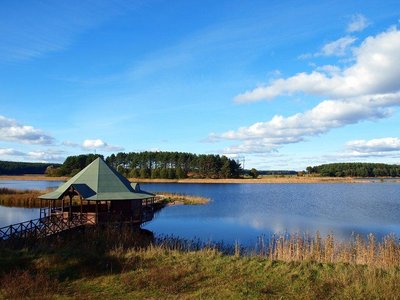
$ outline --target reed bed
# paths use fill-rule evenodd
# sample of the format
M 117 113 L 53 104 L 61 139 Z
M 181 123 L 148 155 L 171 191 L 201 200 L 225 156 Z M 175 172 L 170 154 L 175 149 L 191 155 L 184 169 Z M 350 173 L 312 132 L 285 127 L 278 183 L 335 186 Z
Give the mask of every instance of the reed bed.
M 156 194 L 161 200 L 163 202 L 168 205 L 196 205 L 207 204 L 210 200 L 209 198 L 184 194 L 177 193 L 161 192 L 156 192 Z
M 201 251 L 215 251 L 223 255 L 239 257 L 258 257 L 272 261 L 296 262 L 337 263 L 356 265 L 363 265 L 381 269 L 400 268 L 400 241 L 393 233 L 378 240 L 373 233 L 364 238 L 359 235 L 355 235 L 348 240 L 337 240 L 332 233 L 322 237 L 318 231 L 314 236 L 307 234 L 290 234 L 272 235 L 269 239 L 264 236 L 259 237 L 257 244 L 254 248 L 245 247 L 237 243 L 231 244 L 215 241 L 203 241 L 199 239 L 185 239 L 173 236 L 154 236 L 152 232 L 130 226 L 109 225 L 101 227 L 90 227 L 85 229 L 83 240 L 89 240 L 102 245 L 109 250 L 118 247 L 126 249 L 133 248 L 145 249 L 149 247 L 158 248 L 164 251 L 194 252 Z M 77 237 L 70 236 L 63 238 L 72 241 Z M 41 242 L 46 244 L 45 240 Z
M 388 269 L 386 268 L 400 267 L 400 246 L 399 239 L 393 234 L 388 235 L 379 240 L 375 236 L 374 234 L 370 234 L 365 238 L 360 235 L 354 235 L 350 240 L 336 240 L 333 234 L 329 234 L 322 238 L 318 231 L 314 237 L 303 234 L 290 234 L 274 235 L 269 239 L 266 240 L 264 236 L 260 237 L 255 249 L 251 252 L 255 255 L 263 256 L 273 261 L 297 262 L 310 261 L 321 263 L 342 263 L 358 265 L 366 265 L 372 267 Z
M 0 205 L 12 207 L 38 208 L 40 208 L 41 202 L 39 196 L 52 191 L 52 189 L 40 190 L 23 190 L 4 188 L 0 188 Z M 59 206 L 63 205 L 61 200 L 55 200 L 55 205 Z M 76 198 L 72 199 L 73 204 L 80 204 L 79 200 Z M 49 201 L 44 200 L 42 202 L 42 206 L 47 206 Z
M 36 208 L 40 207 L 40 199 L 38 199 L 38 196 L 48 191 L 28 190 L 20 190 L 5 188 L 0 188 L 0 205 L 6 206 L 27 207 L 32 208 Z

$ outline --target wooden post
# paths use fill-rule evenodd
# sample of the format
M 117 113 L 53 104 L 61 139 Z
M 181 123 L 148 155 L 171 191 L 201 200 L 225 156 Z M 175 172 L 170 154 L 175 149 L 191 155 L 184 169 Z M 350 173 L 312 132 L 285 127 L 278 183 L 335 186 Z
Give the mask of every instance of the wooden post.
M 98 201 L 96 201 L 96 209 L 95 207 L 96 216 L 95 221 L 96 219 L 96 224 L 98 224 Z
M 72 220 L 72 197 L 74 196 L 69 195 L 70 200 L 69 207 L 69 220 Z

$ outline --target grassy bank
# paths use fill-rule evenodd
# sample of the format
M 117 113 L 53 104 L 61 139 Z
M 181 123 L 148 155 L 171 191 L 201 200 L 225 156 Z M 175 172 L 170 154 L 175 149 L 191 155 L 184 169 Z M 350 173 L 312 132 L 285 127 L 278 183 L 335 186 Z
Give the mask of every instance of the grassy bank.
M 206 179 L 208 178 L 200 179 L 152 179 L 130 178 L 129 180 L 133 182 L 148 183 L 192 183 L 213 184 L 217 183 L 226 184 L 266 184 L 264 183 L 272 184 L 276 184 L 287 183 L 291 184 L 306 183 L 352 183 L 369 182 L 367 181 L 357 180 L 351 177 L 326 177 L 304 176 L 265 176 L 255 179 L 250 178 L 226 179 Z
M 129 178 L 130 182 L 151 183 L 219 183 L 250 183 L 254 184 L 261 183 L 332 183 L 359 183 L 363 181 L 359 179 L 355 179 L 351 177 L 329 177 L 307 176 L 295 176 L 290 175 L 282 176 L 277 176 L 269 175 L 267 176 L 262 176 L 256 179 L 247 178 L 245 179 L 241 178 L 237 179 L 190 179 L 192 178 L 184 179 L 151 179 L 133 178 Z M 22 176 L 0 176 L 0 180 L 40 180 L 65 181 L 69 179 L 68 177 L 49 177 L 42 175 L 24 175 Z M 368 180 L 364 181 L 368 182 Z
M 135 232 L 130 229 L 119 230 L 110 228 L 101 230 L 93 228 L 85 231 L 44 240 L 34 244 L 21 246 L 3 245 L 0 249 L 0 283 L 1 295 L 6 298 L 17 298 L 30 297 L 35 298 L 134 299 L 258 299 L 285 298 L 308 299 L 396 299 L 400 293 L 400 275 L 398 251 L 393 253 L 396 257 L 393 265 L 380 266 L 355 260 L 347 263 L 340 262 L 328 263 L 325 249 L 331 250 L 332 238 L 316 238 L 308 242 L 318 255 L 314 257 L 306 256 L 295 258 L 287 255 L 285 261 L 270 255 L 260 255 L 241 256 L 237 248 L 233 255 L 223 254 L 224 250 L 211 247 L 198 250 L 195 244 L 168 238 L 154 242 L 151 233 L 145 231 Z M 368 251 L 358 250 L 356 240 L 353 249 L 355 257 L 368 256 Z M 290 250 L 293 244 L 288 237 L 284 252 Z M 393 240 L 393 249 L 398 250 L 399 246 L 397 240 Z M 375 249 L 382 247 L 390 248 L 374 241 Z

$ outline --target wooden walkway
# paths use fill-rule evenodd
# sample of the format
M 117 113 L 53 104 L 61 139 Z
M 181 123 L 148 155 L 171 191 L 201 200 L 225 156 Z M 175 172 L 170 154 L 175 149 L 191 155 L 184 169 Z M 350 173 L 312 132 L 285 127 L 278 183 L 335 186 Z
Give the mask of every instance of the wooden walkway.
M 61 214 L 55 214 L 48 216 L 11 225 L 0 228 L 0 240 L 22 239 L 29 238 L 36 239 L 45 237 L 65 231 L 71 229 L 86 225 L 91 224 L 87 218 L 86 214 L 75 213 L 77 214 L 72 214 L 72 218 L 66 218 Z

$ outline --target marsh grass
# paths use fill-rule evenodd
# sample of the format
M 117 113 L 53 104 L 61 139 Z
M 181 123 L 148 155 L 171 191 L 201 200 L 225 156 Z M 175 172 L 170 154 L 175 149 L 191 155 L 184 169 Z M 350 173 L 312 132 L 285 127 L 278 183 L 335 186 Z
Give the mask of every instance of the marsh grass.
M 341 263 L 363 265 L 367 265 L 371 267 L 384 268 L 400 267 L 400 248 L 399 239 L 393 234 L 384 237 L 378 242 L 374 234 L 370 234 L 365 238 L 359 235 L 354 235 L 350 240 L 336 240 L 333 234 L 329 234 L 322 238 L 318 231 L 314 237 L 304 234 L 290 234 L 274 235 L 266 241 L 264 237 L 260 237 L 253 254 L 266 257 L 272 261 L 298 262 L 307 261 L 311 261 L 321 263 Z
M 209 198 L 184 194 L 175 193 L 161 192 L 157 192 L 156 194 L 160 199 L 163 202 L 168 205 L 177 205 L 181 204 L 186 205 L 196 205 L 207 204 L 210 200 Z
M 56 236 L 23 245 L 0 245 L 0 298 L 34 298 L 135 299 L 139 298 L 158 299 L 269 299 L 279 298 L 312 299 L 396 299 L 400 293 L 399 243 L 396 237 L 388 236 L 378 241 L 372 234 L 365 239 L 357 235 L 347 242 L 337 241 L 333 235 L 321 237 L 318 233 L 313 237 L 305 235 L 277 235 L 267 239 L 260 237 L 258 248 L 248 253 L 237 243 L 231 247 L 220 243 L 203 243 L 199 240 L 190 241 L 172 237 L 155 238 L 151 232 L 131 227 L 107 226 L 103 227 L 89 227 L 82 231 L 75 231 L 65 235 Z
M 27 207 L 32 208 L 36 208 L 40 207 L 40 199 L 38 199 L 38 196 L 49 191 L 27 190 L 20 190 L 5 188 L 0 188 L 0 205 L 6 206 Z

